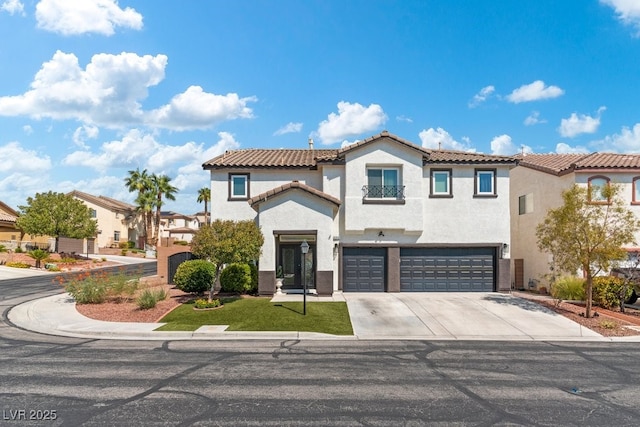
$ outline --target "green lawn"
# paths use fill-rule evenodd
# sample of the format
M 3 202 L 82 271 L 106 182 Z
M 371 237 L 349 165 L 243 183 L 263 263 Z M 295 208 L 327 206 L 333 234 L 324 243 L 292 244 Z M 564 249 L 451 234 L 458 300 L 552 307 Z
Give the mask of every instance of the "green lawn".
M 352 335 L 353 331 L 348 312 L 346 302 L 307 302 L 307 314 L 303 316 L 303 302 L 291 302 L 271 303 L 269 298 L 223 299 L 224 306 L 219 309 L 208 311 L 198 311 L 193 309 L 193 303 L 186 303 L 177 308 L 159 321 L 168 323 L 156 331 L 193 331 L 204 325 L 229 325 L 227 331 L 290 331 L 313 332 L 341 335 Z

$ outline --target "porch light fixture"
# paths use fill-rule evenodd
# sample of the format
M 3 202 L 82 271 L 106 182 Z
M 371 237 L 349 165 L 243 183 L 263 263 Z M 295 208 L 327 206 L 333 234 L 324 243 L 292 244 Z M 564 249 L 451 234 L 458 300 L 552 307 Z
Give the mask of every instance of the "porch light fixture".
M 307 316 L 306 315 L 306 295 L 307 291 L 306 274 L 306 257 L 309 250 L 309 245 L 306 240 L 303 240 L 301 247 L 301 251 L 303 255 L 302 265 L 303 287 L 303 315 Z
M 383 237 L 385 236 L 383 231 L 379 231 L 378 236 L 379 237 Z

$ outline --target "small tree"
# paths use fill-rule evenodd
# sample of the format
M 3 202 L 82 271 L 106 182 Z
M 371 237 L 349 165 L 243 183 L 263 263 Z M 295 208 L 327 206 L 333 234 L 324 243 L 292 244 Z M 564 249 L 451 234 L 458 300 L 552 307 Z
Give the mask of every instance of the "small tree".
M 55 238 L 55 247 L 53 251 L 57 252 L 59 237 L 65 237 L 81 239 L 94 237 L 97 233 L 97 222 L 91 218 L 91 211 L 84 203 L 70 195 L 51 192 L 45 193 L 37 193 L 34 198 L 28 197 L 26 206 L 19 206 L 20 214 L 16 221 L 16 225 L 25 233 L 37 236 L 47 235 Z
M 35 260 L 35 267 L 37 268 L 41 268 L 41 262 L 49 257 L 49 252 L 41 249 L 36 249 L 28 252 L 27 255 L 31 258 Z
M 593 278 L 602 271 L 608 271 L 612 261 L 625 258 L 627 253 L 622 246 L 634 243 L 634 234 L 640 226 L 639 222 L 620 197 L 621 186 L 611 184 L 602 188 L 586 188 L 576 185 L 562 193 L 564 204 L 558 208 L 549 210 L 543 222 L 538 225 L 536 231 L 539 249 L 552 255 L 554 264 L 563 271 L 573 274 L 581 268 L 586 280 L 586 304 L 585 317 L 591 317 L 593 294 Z M 590 195 L 602 194 L 604 201 L 594 201 Z
M 238 263 L 242 262 L 246 263 L 258 259 L 261 253 L 261 248 L 264 242 L 264 238 L 257 224 L 251 220 L 242 221 L 216 220 L 201 227 L 194 236 L 191 243 L 191 250 L 197 257 L 211 261 L 216 265 L 216 273 L 209 292 L 209 302 L 213 299 L 215 284 L 218 280 L 225 264 Z

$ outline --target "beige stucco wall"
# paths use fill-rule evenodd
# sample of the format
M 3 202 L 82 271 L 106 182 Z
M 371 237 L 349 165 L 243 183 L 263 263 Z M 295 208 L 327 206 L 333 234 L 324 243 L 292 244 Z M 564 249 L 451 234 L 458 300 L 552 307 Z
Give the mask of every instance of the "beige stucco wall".
M 114 212 L 99 205 L 95 204 L 83 199 L 78 198 L 88 207 L 96 211 L 96 218 L 99 232 L 96 239 L 97 246 L 100 248 L 107 247 L 112 244 L 116 244 L 114 241 L 114 235 L 116 231 L 120 231 L 120 237 L 119 242 L 127 242 L 129 239 L 129 230 L 130 226 L 134 230 L 132 238 L 136 239 L 138 235 L 142 233 L 142 223 L 135 218 L 127 219 L 125 214 Z

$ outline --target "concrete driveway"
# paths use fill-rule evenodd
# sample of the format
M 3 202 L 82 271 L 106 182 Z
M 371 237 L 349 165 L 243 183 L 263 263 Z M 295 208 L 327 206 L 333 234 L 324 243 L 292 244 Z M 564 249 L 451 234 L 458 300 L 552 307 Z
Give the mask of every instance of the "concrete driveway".
M 492 293 L 343 293 L 344 297 L 347 302 L 355 335 L 362 339 L 372 338 L 383 339 L 397 339 L 524 340 L 570 340 L 590 338 L 599 339 L 600 335 L 580 325 L 537 304 L 508 294 Z

